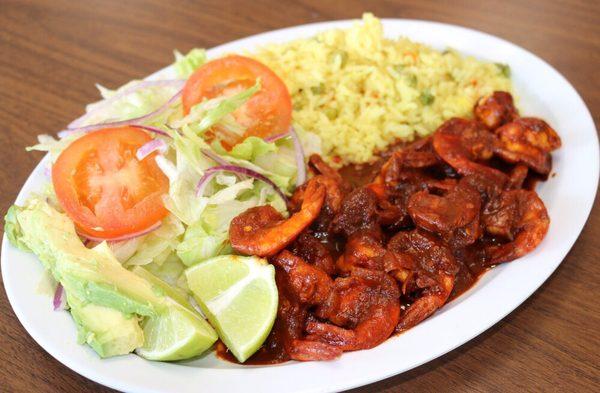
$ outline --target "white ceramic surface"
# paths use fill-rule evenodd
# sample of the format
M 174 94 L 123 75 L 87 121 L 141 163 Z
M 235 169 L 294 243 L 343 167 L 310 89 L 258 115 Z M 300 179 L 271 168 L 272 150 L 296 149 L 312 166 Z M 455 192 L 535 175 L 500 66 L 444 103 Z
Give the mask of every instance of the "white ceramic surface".
M 478 58 L 510 64 L 522 113 L 544 118 L 558 131 L 563 141 L 563 147 L 554 154 L 554 170 L 558 174 L 538 186 L 538 191 L 545 203 L 552 221 L 549 232 L 542 244 L 533 252 L 520 260 L 501 266 L 486 274 L 473 288 L 430 318 L 404 334 L 390 339 L 374 349 L 344 354 L 339 360 L 328 362 L 288 363 L 272 366 L 240 366 L 221 361 L 211 354 L 192 362 L 173 364 L 146 361 L 134 355 L 102 360 L 88 347 L 76 344 L 76 327 L 67 312 L 53 312 L 50 298 L 37 292 L 37 287 L 43 272 L 42 266 L 33 255 L 21 252 L 10 246 L 5 235 L 2 244 L 1 266 L 5 288 L 14 311 L 30 335 L 51 355 L 76 372 L 92 380 L 119 390 L 135 392 L 205 392 L 228 391 L 293 392 L 319 392 L 338 391 L 377 381 L 408 370 L 438 357 L 468 341 L 493 325 L 521 304 L 548 278 L 561 262 L 581 232 L 592 206 L 598 182 L 598 139 L 592 118 L 583 101 L 568 81 L 549 65 L 531 53 L 504 40 L 479 32 L 460 27 L 424 21 L 390 19 L 383 20 L 386 36 L 394 38 L 401 34 L 441 49 L 449 46 Z M 338 21 L 300 26 L 261 34 L 220 46 L 209 51 L 211 57 L 222 53 L 250 50 L 257 45 L 311 36 L 318 31 L 349 26 L 352 21 Z M 23 203 L 29 193 L 39 188 L 46 180 L 42 161 L 30 176 L 17 198 L 17 203 Z M 150 77 L 155 78 L 170 74 L 173 70 L 165 69 Z

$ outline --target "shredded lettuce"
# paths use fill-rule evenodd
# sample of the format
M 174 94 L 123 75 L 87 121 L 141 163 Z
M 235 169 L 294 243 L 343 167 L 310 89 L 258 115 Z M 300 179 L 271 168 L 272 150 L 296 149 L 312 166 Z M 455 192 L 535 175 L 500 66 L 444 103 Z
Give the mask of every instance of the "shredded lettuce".
M 204 209 L 208 202 L 208 198 L 196 196 L 196 188 L 201 176 L 201 175 L 187 159 L 184 152 L 177 150 L 176 155 L 177 159 L 175 164 L 162 156 L 157 156 L 156 160 L 160 167 L 170 180 L 169 193 L 163 197 L 165 207 L 184 224 L 190 225 L 198 221 Z
M 258 166 L 270 172 L 289 179 L 287 185 L 286 191 L 290 191 L 290 186 L 295 185 L 295 178 L 297 171 L 297 166 L 294 154 L 293 146 L 291 146 L 291 142 L 284 144 L 280 144 L 277 150 L 256 156 L 252 161 Z
M 202 261 L 220 254 L 224 250 L 228 239 L 227 232 L 213 232 L 206 228 L 204 222 L 200 221 L 191 226 L 186 230 L 183 241 L 177 247 L 177 255 L 185 265 L 190 266 Z
M 143 267 L 164 281 L 174 286 L 177 286 L 178 281 L 186 267 L 175 253 L 171 253 L 161 264 L 155 263 L 151 263 Z
M 184 227 L 176 217 L 170 215 L 164 219 L 162 224 L 159 228 L 148 234 L 143 236 L 123 241 L 110 243 L 110 248 L 117 259 L 123 264 L 128 266 L 139 265 L 146 265 L 152 263 L 160 265 L 166 260 L 169 255 L 173 253 L 180 241 L 179 238 L 184 232 Z
M 88 125 L 130 119 L 143 116 L 157 109 L 170 99 L 182 87 L 173 85 L 159 86 L 153 86 L 142 88 L 132 93 L 123 96 L 107 105 L 105 100 L 134 86 L 143 81 L 132 81 L 116 90 L 110 90 L 98 85 L 101 94 L 104 99 L 95 103 L 91 104 L 86 107 L 86 113 L 94 112 L 86 117 L 84 125 Z M 162 123 L 166 117 L 170 115 L 172 111 L 167 111 L 160 115 L 158 119 L 152 119 L 154 123 Z M 173 110 L 178 109 L 175 104 Z
M 278 151 L 277 146 L 273 143 L 269 143 L 260 138 L 254 136 L 250 136 L 240 143 L 234 146 L 228 154 L 233 157 L 244 160 L 251 161 L 256 160 L 256 158 L 264 155 L 268 153 L 272 153 Z
M 175 60 L 174 67 L 178 77 L 185 79 L 189 77 L 193 72 L 206 62 L 206 52 L 204 49 L 194 48 L 184 56 L 178 50 L 174 51 Z
M 38 144 L 31 146 L 26 148 L 27 151 L 44 151 L 50 153 L 50 158 L 52 163 L 57 159 L 61 152 L 73 142 L 85 133 L 75 133 L 61 139 L 57 139 L 50 135 L 44 134 L 38 135 Z
M 205 101 L 193 107 L 189 115 L 171 123 L 172 144 L 175 151 L 175 157 L 157 156 L 157 162 L 170 181 L 169 195 L 165 197 L 165 205 L 169 211 L 187 226 L 191 226 L 197 223 L 205 213 L 206 208 L 214 209 L 213 205 L 228 204 L 240 199 L 246 192 L 254 189 L 262 190 L 262 186 L 257 186 L 257 182 L 241 179 L 236 176 L 220 174 L 207 185 L 204 196 L 196 196 L 196 188 L 206 169 L 217 164 L 202 153 L 206 150 L 212 150 L 214 154 L 221 156 L 223 160 L 232 164 L 252 169 L 268 177 L 283 190 L 289 192 L 295 175 L 295 171 L 293 151 L 255 137 L 250 137 L 233 147 L 232 152 L 227 152 L 221 147 L 216 150 L 202 138 L 203 132 L 216 125 L 223 128 L 223 121 L 235 110 L 245 103 L 261 87 L 258 82 L 254 86 L 230 97 Z M 245 199 L 243 205 L 249 207 L 255 206 L 260 200 L 256 192 L 256 198 L 252 201 Z M 229 220 L 239 213 L 225 215 Z M 219 230 L 218 237 L 222 237 L 223 230 Z M 271 200 L 264 195 L 263 202 Z M 257 165 L 258 160 L 262 162 L 262 166 Z
M 320 137 L 316 134 L 305 130 L 298 124 L 294 124 L 294 128 L 299 138 L 303 148 L 306 158 L 313 154 L 317 154 L 321 155 L 323 154 L 321 141 Z
M 291 141 L 285 140 L 281 142 L 268 142 L 256 137 L 250 136 L 236 145 L 229 151 L 225 150 L 220 143 L 213 142 L 211 145 L 212 150 L 224 160 L 231 164 L 253 170 L 267 177 L 277 185 L 283 192 L 288 193 L 292 191 L 297 170 L 295 160 L 294 153 Z
M 229 97 L 220 97 L 203 101 L 192 107 L 188 115 L 178 120 L 171 122 L 170 126 L 176 128 L 181 128 L 185 126 L 191 127 L 196 134 L 201 134 L 218 123 L 225 130 L 241 135 L 243 129 L 233 118 L 230 114 L 247 102 L 254 94 L 260 90 L 260 82 L 258 79 L 254 86 Z
M 10 243 L 14 246 L 23 251 L 31 251 L 24 240 L 23 242 L 23 235 L 22 230 L 18 221 L 17 220 L 17 216 L 21 208 L 13 204 L 8 210 L 5 216 L 5 223 L 4 230 Z
M 282 173 L 278 172 L 285 168 L 280 168 L 269 165 L 271 170 L 261 166 L 254 162 L 240 159 L 227 155 L 223 155 L 222 158 L 227 161 L 231 164 L 247 168 L 259 173 L 267 177 L 277 185 L 283 192 L 290 193 L 294 185 L 293 180 L 291 176 L 287 176 Z

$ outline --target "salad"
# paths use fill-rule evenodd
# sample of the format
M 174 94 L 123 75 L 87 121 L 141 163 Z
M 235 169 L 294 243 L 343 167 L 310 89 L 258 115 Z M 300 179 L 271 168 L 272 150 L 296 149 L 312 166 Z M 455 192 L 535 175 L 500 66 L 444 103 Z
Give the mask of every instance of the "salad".
M 205 50 L 195 49 L 184 56 L 176 52 L 175 79 L 131 81 L 115 91 L 98 86 L 103 100 L 86 107 L 86 113 L 58 134 L 58 138 L 41 134 L 38 144 L 27 149 L 49 152 L 48 183 L 44 191 L 30 197 L 24 206 L 11 206 L 6 216 L 5 231 L 11 243 L 22 250 L 35 253 L 57 283 L 53 301 L 55 309 L 68 309 L 78 329 L 78 341 L 87 344 L 103 358 L 134 352 L 147 359 L 166 361 L 186 359 L 202 355 L 220 338 L 241 363 L 261 347 L 275 320 L 278 298 L 273 269 L 263 258 L 236 256 L 228 241 L 230 220 L 250 208 L 268 204 L 286 217 L 288 195 L 306 179 L 304 154 L 320 151 L 318 136 L 291 126 L 292 101 L 284 83 L 268 67 L 253 59 L 234 54 L 207 62 Z

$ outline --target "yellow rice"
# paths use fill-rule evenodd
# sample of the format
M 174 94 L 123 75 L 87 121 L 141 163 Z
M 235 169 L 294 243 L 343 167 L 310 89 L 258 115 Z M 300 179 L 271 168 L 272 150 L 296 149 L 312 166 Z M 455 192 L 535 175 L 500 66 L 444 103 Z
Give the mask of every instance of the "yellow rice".
M 424 136 L 430 134 L 445 120 L 455 116 L 470 116 L 473 105 L 478 98 L 495 90 L 512 90 L 507 67 L 462 56 L 454 50 L 438 51 L 405 38 L 393 39 L 384 38 L 381 22 L 371 14 L 364 14 L 361 24 L 357 21 L 351 29 L 326 31 L 310 39 L 303 39 L 281 44 L 273 44 L 262 48 L 252 56 L 272 68 L 284 81 L 289 89 L 294 106 L 293 119 L 295 125 L 320 135 L 324 155 L 337 165 L 369 162 L 377 152 L 400 140 L 411 140 L 417 135 Z

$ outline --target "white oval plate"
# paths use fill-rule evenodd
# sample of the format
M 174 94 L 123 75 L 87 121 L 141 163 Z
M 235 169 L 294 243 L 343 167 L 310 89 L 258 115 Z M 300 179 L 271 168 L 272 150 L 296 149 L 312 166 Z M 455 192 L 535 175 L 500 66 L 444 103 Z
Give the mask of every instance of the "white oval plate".
M 574 243 L 585 224 L 593 203 L 598 183 L 599 164 L 598 139 L 591 116 L 583 101 L 569 82 L 547 63 L 529 52 L 504 40 L 466 28 L 424 21 L 390 19 L 383 20 L 386 36 L 393 38 L 403 35 L 441 49 L 450 46 L 464 53 L 483 59 L 510 64 L 522 113 L 546 119 L 559 133 L 564 145 L 554 155 L 554 170 L 558 174 L 538 186 L 538 192 L 545 203 L 552 221 L 547 237 L 534 252 L 515 262 L 503 265 L 485 274 L 474 287 L 430 318 L 402 335 L 390 339 L 374 349 L 343 354 L 339 360 L 328 362 L 287 363 L 274 366 L 241 366 L 221 361 L 211 354 L 193 362 L 173 364 L 146 361 L 134 355 L 102 360 L 88 347 L 76 344 L 76 327 L 67 312 L 54 312 L 49 298 L 35 291 L 43 272 L 42 266 L 33 255 L 21 252 L 9 245 L 5 235 L 2 244 L 1 264 L 5 288 L 14 311 L 30 335 L 51 355 L 76 372 L 97 382 L 122 391 L 143 392 L 241 391 L 248 389 L 261 392 L 317 392 L 338 391 L 374 382 L 411 369 L 438 357 L 470 340 L 496 323 L 526 300 L 555 270 Z M 224 53 L 250 50 L 258 45 L 310 36 L 327 29 L 349 27 L 353 21 L 337 21 L 299 26 L 261 34 L 220 46 L 209 51 L 211 57 Z M 43 173 L 43 160 L 32 173 L 17 198 L 17 203 L 23 203 L 28 195 L 47 181 Z M 167 76 L 173 70 L 164 69 L 151 78 Z

